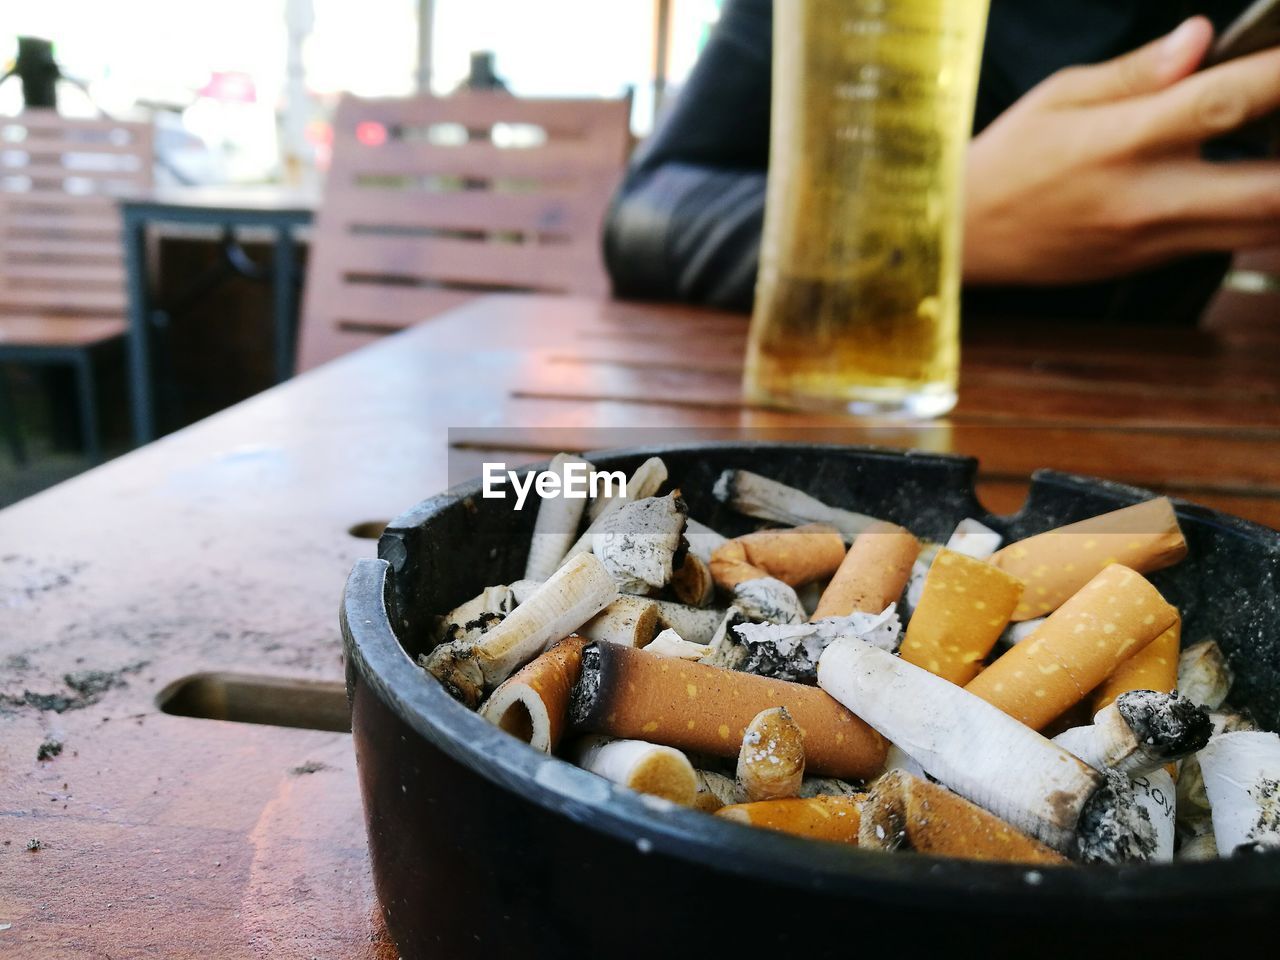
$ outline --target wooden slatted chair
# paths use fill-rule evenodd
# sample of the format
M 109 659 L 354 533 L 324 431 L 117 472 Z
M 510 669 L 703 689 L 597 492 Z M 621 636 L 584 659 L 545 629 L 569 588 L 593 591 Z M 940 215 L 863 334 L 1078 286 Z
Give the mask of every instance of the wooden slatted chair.
M 126 330 L 126 288 L 117 197 L 146 189 L 152 182 L 152 132 L 149 124 L 63 117 L 49 110 L 31 110 L 14 117 L 0 117 L 0 363 L 69 364 L 75 369 L 85 450 L 94 461 L 101 458 L 92 356 L 97 347 L 122 337 Z M 21 448 L 10 412 L 0 409 L 15 455 L 21 460 Z
M 335 116 L 332 161 L 313 235 L 303 306 L 298 368 L 308 369 L 377 338 L 423 320 L 481 294 L 498 291 L 535 291 L 604 295 L 609 288 L 599 243 L 604 213 L 629 151 L 630 100 L 536 100 L 479 90 L 442 98 L 376 99 L 342 98 Z

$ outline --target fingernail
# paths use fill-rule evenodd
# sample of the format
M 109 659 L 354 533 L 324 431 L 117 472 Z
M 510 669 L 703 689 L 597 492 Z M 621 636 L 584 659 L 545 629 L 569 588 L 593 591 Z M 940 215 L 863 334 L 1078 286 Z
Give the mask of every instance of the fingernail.
M 1193 17 L 1186 20 L 1167 36 L 1163 42 L 1161 49 L 1162 56 L 1169 58 L 1178 56 L 1183 50 L 1191 39 L 1199 32 L 1198 19 Z

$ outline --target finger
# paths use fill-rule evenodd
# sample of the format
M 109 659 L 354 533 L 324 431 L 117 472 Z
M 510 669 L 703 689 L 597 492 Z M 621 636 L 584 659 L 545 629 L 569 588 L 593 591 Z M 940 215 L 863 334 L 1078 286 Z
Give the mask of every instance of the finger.
M 1214 250 L 1219 251 L 1280 244 L 1280 163 L 1263 161 L 1246 163 L 1217 164 L 1191 160 L 1166 164 L 1145 178 L 1128 193 L 1131 225 L 1137 228 L 1136 243 L 1148 253 L 1164 257 Z
M 1280 109 L 1280 49 L 1271 49 L 1250 56 L 1230 61 L 1187 78 L 1171 87 L 1112 108 L 1128 112 L 1126 124 L 1136 144 L 1174 148 L 1196 144 L 1231 131 Z
M 1264 221 L 1227 221 L 1189 225 L 1175 229 L 1148 242 L 1144 251 L 1147 261 L 1153 263 L 1177 257 L 1214 252 L 1222 253 L 1276 246 L 1280 245 L 1280 220 Z
M 1280 163 L 1273 161 L 1241 161 L 1229 163 L 1214 163 L 1203 161 L 1192 161 L 1187 164 L 1185 197 L 1186 213 L 1193 217 L 1200 215 L 1240 221 L 1253 221 L 1280 224 Z
M 1156 92 L 1191 75 L 1205 55 L 1213 39 L 1213 26 L 1206 17 L 1196 16 L 1185 21 L 1172 32 L 1120 57 L 1095 65 L 1068 68 L 1054 75 L 1046 84 L 1046 94 L 1052 102 L 1061 105 L 1086 105 L 1124 99 Z

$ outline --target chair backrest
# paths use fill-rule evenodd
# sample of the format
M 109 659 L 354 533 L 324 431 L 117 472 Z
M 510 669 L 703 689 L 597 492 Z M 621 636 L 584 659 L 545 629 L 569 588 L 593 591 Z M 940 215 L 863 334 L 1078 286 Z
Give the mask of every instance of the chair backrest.
M 629 100 L 538 100 L 479 90 L 449 96 L 373 100 L 344 96 L 335 115 L 332 160 L 313 234 L 304 298 L 298 364 L 304 370 L 486 292 L 538 291 L 600 295 L 609 289 L 600 247 L 601 221 L 630 149 Z
M 50 110 L 30 110 L 13 117 L 0 117 L 0 313 L 123 315 L 126 301 L 118 196 L 144 191 L 152 182 L 152 129 L 149 124 L 63 117 Z

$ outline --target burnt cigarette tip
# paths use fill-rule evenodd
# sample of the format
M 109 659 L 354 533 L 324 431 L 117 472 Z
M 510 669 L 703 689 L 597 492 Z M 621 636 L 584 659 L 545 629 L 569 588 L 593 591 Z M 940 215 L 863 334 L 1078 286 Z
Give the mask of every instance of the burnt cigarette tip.
M 599 698 L 602 684 L 602 654 L 598 643 L 592 642 L 583 647 L 581 654 L 581 670 L 578 682 L 572 687 L 569 710 L 570 723 L 575 727 L 580 727 L 588 721 Z
M 1231 853 L 1232 858 L 1247 857 L 1252 857 L 1260 855 L 1273 855 L 1280 854 L 1280 847 L 1274 843 L 1261 840 L 1255 840 L 1237 846 Z
M 1134 735 L 1152 757 L 1156 759 L 1172 760 L 1198 751 L 1206 745 L 1212 733 L 1212 724 L 1207 710 L 1178 693 L 1166 694 L 1150 690 L 1137 690 L 1124 693 L 1116 701 L 1116 707 Z
M 1139 804 L 1126 778 L 1113 771 L 1107 771 L 1103 782 L 1086 801 L 1079 816 L 1075 841 L 1077 858 L 1086 863 L 1102 863 L 1115 864 L 1150 859 L 1156 848 L 1156 837 L 1154 827 L 1146 810 Z

